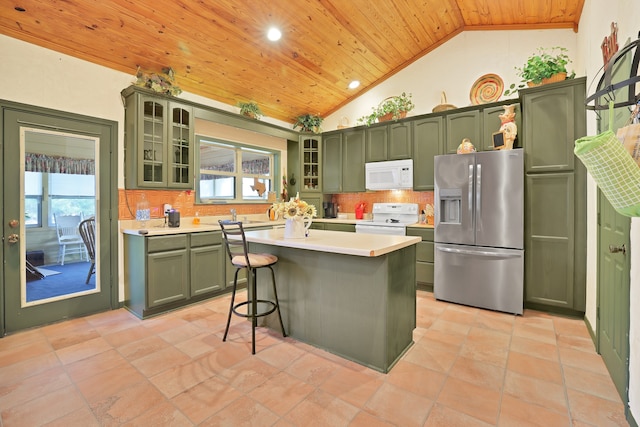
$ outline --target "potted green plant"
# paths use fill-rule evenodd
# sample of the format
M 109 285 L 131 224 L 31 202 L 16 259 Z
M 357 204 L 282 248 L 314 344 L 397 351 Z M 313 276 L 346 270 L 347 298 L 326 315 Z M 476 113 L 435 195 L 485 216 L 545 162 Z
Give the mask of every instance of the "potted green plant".
M 518 76 L 522 79 L 519 85 L 511 84 L 509 88 L 505 90 L 504 95 L 509 95 L 514 94 L 519 90 L 528 86 L 531 87 L 563 80 L 575 77 L 575 72 L 568 76 L 566 66 L 571 61 L 567 54 L 568 50 L 565 48 L 556 46 L 551 48 L 538 48 L 536 52 L 527 59 L 527 61 L 523 67 L 515 67 Z
M 320 133 L 321 129 L 320 127 L 322 123 L 323 118 L 318 115 L 310 114 L 305 114 L 297 117 L 292 129 L 300 128 L 302 132 L 307 132 Z
M 238 102 L 237 106 L 240 108 L 240 114 L 255 119 L 259 120 L 263 115 L 263 114 L 258 104 L 252 101 L 247 102 Z
M 404 92 L 401 95 L 389 97 L 385 99 L 376 107 L 372 107 L 372 112 L 358 119 L 357 123 L 369 126 L 377 122 L 381 122 L 391 120 L 397 120 L 406 117 L 407 112 L 411 111 L 415 106 L 412 101 L 412 95 Z

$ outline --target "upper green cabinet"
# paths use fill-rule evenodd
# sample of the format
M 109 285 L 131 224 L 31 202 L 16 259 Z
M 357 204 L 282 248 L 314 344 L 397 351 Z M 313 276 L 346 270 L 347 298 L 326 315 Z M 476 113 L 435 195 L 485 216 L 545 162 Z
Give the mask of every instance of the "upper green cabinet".
M 300 191 L 322 192 L 321 172 L 322 160 L 322 151 L 321 147 L 322 143 L 322 138 L 318 135 L 313 135 L 303 134 L 300 138 L 300 153 L 301 157 L 300 161 L 301 167 L 300 171 L 302 182 L 300 186 Z
M 584 134 L 575 133 L 577 129 L 584 130 L 586 118 L 584 113 L 577 115 L 577 111 L 584 111 L 585 88 L 583 84 L 579 84 L 581 79 L 574 79 L 550 87 L 540 87 L 522 91 L 522 98 L 524 107 L 524 129 L 520 132 L 523 136 L 526 151 L 525 166 L 526 172 L 546 172 L 571 171 L 575 169 L 574 141 Z
M 194 112 L 192 106 L 182 104 L 166 97 L 156 96 L 138 88 L 132 87 L 123 91 L 125 102 L 125 188 L 150 188 L 193 189 L 193 180 Z
M 398 122 L 388 125 L 389 131 L 389 141 L 388 160 L 395 160 L 408 159 L 412 158 L 412 127 L 410 121 L 405 121 L 403 122 Z
M 445 154 L 455 154 L 459 145 L 463 139 L 468 138 L 474 146 L 478 147 L 484 143 L 481 141 L 482 135 L 481 111 L 477 109 L 461 112 L 446 114 Z
M 414 179 L 413 184 L 414 190 L 434 190 L 434 158 L 436 155 L 443 154 L 444 138 L 444 120 L 442 116 L 435 116 L 426 118 L 417 119 L 412 122 L 414 139 L 413 143 Z
M 393 160 L 408 159 L 412 158 L 412 128 L 410 120 L 401 122 L 393 122 L 389 124 L 376 125 L 366 129 L 365 145 L 365 162 L 371 162 Z
M 348 130 L 343 133 L 343 137 L 342 148 L 343 152 L 342 171 L 342 188 L 343 192 L 365 192 L 365 175 L 364 171 L 365 159 L 365 135 L 364 130 Z
M 360 192 L 365 192 L 364 168 L 365 158 L 365 132 L 361 129 L 351 129 L 344 131 L 339 131 L 328 133 L 323 135 L 323 189 L 324 193 Z
M 323 189 L 324 193 L 340 193 L 343 191 L 342 186 L 342 165 L 343 161 L 342 156 L 342 132 L 338 131 L 339 132 L 334 132 L 323 134 Z

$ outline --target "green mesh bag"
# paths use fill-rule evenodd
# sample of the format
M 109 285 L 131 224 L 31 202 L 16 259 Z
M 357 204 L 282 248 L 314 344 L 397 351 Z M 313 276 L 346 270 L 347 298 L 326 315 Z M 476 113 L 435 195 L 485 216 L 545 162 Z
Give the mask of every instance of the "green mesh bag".
M 604 194 L 616 211 L 623 215 L 631 217 L 640 217 L 640 168 L 618 140 L 615 133 L 610 129 L 598 135 L 580 138 L 575 141 L 574 153 L 581 160 Z M 613 121 L 613 108 L 610 104 L 610 114 L 609 127 Z

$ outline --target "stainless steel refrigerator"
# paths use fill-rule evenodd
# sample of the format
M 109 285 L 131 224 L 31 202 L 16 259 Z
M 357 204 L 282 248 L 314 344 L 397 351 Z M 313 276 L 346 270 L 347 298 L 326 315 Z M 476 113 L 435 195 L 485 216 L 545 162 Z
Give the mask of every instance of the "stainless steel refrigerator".
M 472 306 L 518 314 L 522 314 L 523 307 L 524 257 L 523 233 L 524 215 L 524 155 L 522 149 L 435 156 L 435 247 L 434 296 L 438 299 Z

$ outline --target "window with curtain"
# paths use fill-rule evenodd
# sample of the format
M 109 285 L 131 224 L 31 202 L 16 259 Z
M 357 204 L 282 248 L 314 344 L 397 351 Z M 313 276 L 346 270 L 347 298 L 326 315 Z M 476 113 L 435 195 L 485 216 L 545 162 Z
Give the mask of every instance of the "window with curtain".
M 273 190 L 274 174 L 274 163 L 278 154 L 263 148 L 239 145 L 224 141 L 218 141 L 203 137 L 197 138 L 198 146 L 198 173 L 196 178 L 197 200 L 201 203 L 212 203 L 217 201 L 236 202 L 258 201 L 265 202 L 268 197 L 268 192 Z

